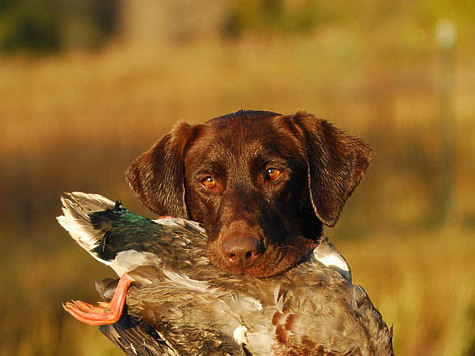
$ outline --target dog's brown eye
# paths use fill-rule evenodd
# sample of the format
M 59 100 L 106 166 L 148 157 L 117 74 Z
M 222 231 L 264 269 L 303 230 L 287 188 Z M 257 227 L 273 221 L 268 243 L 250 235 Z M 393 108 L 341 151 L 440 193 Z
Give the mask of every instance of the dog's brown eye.
M 211 176 L 206 176 L 201 182 L 201 183 L 204 187 L 208 189 L 212 189 L 216 187 L 216 180 Z
M 266 171 L 266 178 L 271 180 L 275 180 L 276 179 L 281 175 L 281 171 L 275 168 L 268 168 Z

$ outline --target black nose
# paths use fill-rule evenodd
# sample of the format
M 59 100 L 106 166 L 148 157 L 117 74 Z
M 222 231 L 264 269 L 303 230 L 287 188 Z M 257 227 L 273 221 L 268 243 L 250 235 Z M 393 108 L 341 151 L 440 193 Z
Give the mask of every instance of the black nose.
M 237 268 L 238 267 L 243 270 L 253 264 L 260 255 L 265 251 L 261 240 L 248 236 L 233 236 L 225 240 L 222 245 L 222 253 L 227 264 L 231 267 Z

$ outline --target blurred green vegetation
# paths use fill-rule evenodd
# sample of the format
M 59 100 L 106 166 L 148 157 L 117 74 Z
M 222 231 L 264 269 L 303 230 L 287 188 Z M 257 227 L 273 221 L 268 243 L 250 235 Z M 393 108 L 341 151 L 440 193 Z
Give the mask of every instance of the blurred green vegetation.
M 1 48 L 5 51 L 11 51 L 19 47 L 25 47 L 32 51 L 45 51 L 58 50 L 60 46 L 60 32 L 59 19 L 55 12 L 51 1 L 32 1 L 25 0 L 23 1 L 3 1 L 0 8 L 2 21 L 0 42 Z
M 103 0 L 99 1 L 91 0 L 0 0 L 0 50 L 6 54 L 23 51 L 39 54 L 59 51 L 64 49 L 73 48 L 91 49 L 96 48 L 105 42 L 114 32 L 117 22 L 120 0 Z
M 191 12 L 191 18 L 178 17 L 201 35 L 180 37 L 188 41 L 177 41 L 169 25 L 162 29 L 165 40 L 136 45 L 126 26 L 158 22 L 146 7 L 159 2 L 143 3 L 122 1 L 122 5 L 143 7 L 139 17 L 132 6 L 124 13 L 119 5 L 111 23 L 95 19 L 90 6 L 100 3 L 66 0 L 56 7 L 52 0 L 0 1 L 0 43 L 4 43 L 6 32 L 29 34 L 22 23 L 47 29 L 44 36 L 58 39 L 37 51 L 64 50 L 56 55 L 35 57 L 14 53 L 18 48 L 30 48 L 22 34 L 11 46 L 10 56 L 0 58 L 0 237 L 0 336 L 0 356 L 85 355 L 121 355 L 96 329 L 78 323 L 63 312 L 61 302 L 70 299 L 97 300 L 92 281 L 114 275 L 82 251 L 57 224 L 54 217 L 60 214 L 59 195 L 64 191 L 98 192 L 112 199 L 120 199 L 129 209 L 150 216 L 129 190 L 122 175 L 128 164 L 180 120 L 195 123 L 242 108 L 291 113 L 304 109 L 368 141 L 375 149 L 375 158 L 362 183 L 348 203 L 336 228 L 325 231 L 351 263 L 355 282 L 363 284 L 389 324 L 394 324 L 396 352 L 401 355 L 475 355 L 475 259 L 475 204 L 475 139 L 475 47 L 475 5 L 468 1 L 363 2 L 285 1 L 233 1 L 220 10 L 217 26 L 200 33 L 197 26 L 209 20 L 208 8 Z M 458 27 L 458 39 L 452 53 L 451 124 L 454 142 L 452 185 L 454 189 L 448 216 L 441 221 L 441 159 L 444 131 L 441 121 L 441 78 L 443 74 L 442 55 L 434 40 L 435 25 L 442 18 L 450 18 Z M 79 52 L 85 38 L 114 38 L 93 35 L 101 32 L 122 35 L 99 52 Z M 160 3 L 171 22 L 176 22 L 179 0 Z M 103 26 L 109 30 L 82 30 L 91 26 Z M 12 20 L 23 10 L 23 20 Z
M 472 29 L 472 23 L 475 16 L 475 8 L 470 0 L 441 1 L 421 0 L 409 2 L 392 1 L 334 2 L 319 0 L 232 0 L 224 3 L 217 0 L 206 0 L 198 10 L 185 0 L 164 0 L 158 7 L 149 1 L 143 3 L 142 8 L 151 7 L 148 11 L 157 13 L 157 21 L 163 21 L 163 17 L 178 18 L 180 13 L 189 15 L 180 19 L 183 28 L 187 28 L 189 22 L 194 23 L 191 29 L 199 28 L 201 23 L 206 23 L 210 12 L 208 7 L 219 7 L 221 16 L 212 28 L 207 28 L 207 32 L 215 32 L 226 39 L 239 38 L 247 34 L 307 34 L 319 28 L 335 26 L 370 30 L 376 26 L 391 27 L 398 32 L 398 36 L 405 37 L 416 46 L 420 32 L 432 29 L 438 20 L 447 17 L 455 21 L 463 31 Z M 13 53 L 21 50 L 35 53 L 52 52 L 67 49 L 98 49 L 117 35 L 121 35 L 121 18 L 128 18 L 128 4 L 132 0 L 0 0 L 0 50 L 5 53 Z M 170 28 L 163 35 L 171 41 L 183 38 L 175 36 Z

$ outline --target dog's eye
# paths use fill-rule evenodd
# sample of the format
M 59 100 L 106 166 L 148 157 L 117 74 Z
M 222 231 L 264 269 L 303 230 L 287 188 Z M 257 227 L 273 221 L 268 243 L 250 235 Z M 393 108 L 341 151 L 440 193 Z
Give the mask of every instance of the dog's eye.
M 211 176 L 206 176 L 201 182 L 201 183 L 204 187 L 208 189 L 212 189 L 216 187 L 216 180 Z
M 275 168 L 268 168 L 266 171 L 266 178 L 270 180 L 274 180 L 278 178 L 281 174 L 281 171 Z

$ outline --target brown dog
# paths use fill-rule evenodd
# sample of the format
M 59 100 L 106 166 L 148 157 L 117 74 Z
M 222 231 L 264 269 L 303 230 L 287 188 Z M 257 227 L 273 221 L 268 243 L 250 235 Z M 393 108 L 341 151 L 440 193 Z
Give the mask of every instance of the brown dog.
M 230 272 L 261 276 L 275 275 L 300 263 L 316 245 L 321 237 L 323 225 L 334 226 L 345 202 L 359 183 L 371 160 L 371 150 L 364 142 L 337 129 L 327 122 L 304 112 L 289 116 L 263 111 L 239 111 L 193 126 L 182 122 L 133 162 L 126 173 L 129 184 L 145 205 L 157 214 L 188 218 L 202 223 L 208 235 L 207 256 L 217 266 Z

